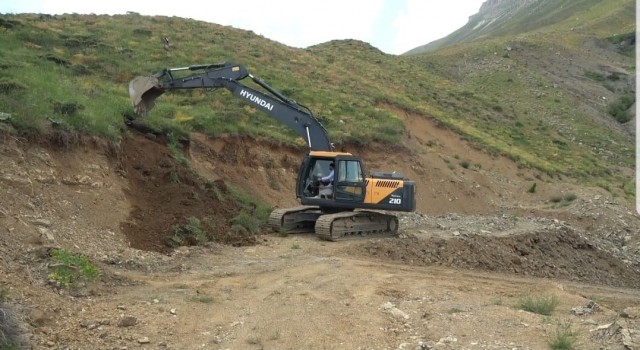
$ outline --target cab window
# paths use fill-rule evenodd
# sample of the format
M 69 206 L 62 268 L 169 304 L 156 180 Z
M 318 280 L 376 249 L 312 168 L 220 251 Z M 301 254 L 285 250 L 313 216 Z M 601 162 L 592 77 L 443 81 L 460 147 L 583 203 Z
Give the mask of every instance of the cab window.
M 364 179 L 359 161 L 355 160 L 340 160 L 338 167 L 339 174 L 338 175 L 338 181 L 356 182 L 363 182 Z

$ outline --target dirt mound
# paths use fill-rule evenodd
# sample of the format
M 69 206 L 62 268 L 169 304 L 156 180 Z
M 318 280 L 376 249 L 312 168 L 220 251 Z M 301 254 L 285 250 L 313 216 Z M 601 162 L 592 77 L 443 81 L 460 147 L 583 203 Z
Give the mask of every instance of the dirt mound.
M 416 235 L 408 235 L 407 239 L 369 241 L 358 248 L 359 253 L 414 265 L 433 265 L 513 274 L 527 276 L 568 280 L 585 283 L 623 287 L 640 288 L 640 270 L 628 265 L 597 248 L 567 226 L 561 226 L 554 228 L 547 228 L 518 235 L 500 236 L 474 235 L 447 238 L 439 237 L 422 238 Z
M 228 235 L 234 230 L 229 220 L 238 215 L 241 209 L 238 203 L 231 199 L 225 183 L 221 180 L 209 181 L 200 177 L 185 165 L 175 161 L 163 138 L 151 139 L 135 132 L 123 140 L 121 148 L 120 165 L 122 175 L 130 182 L 125 192 L 132 207 L 129 219 L 121 224 L 121 229 L 133 248 L 149 251 L 168 252 L 172 250 L 171 243 L 175 245 L 191 245 L 199 243 L 193 240 L 197 235 L 180 236 L 181 231 L 203 229 L 209 240 L 227 244 L 238 245 L 255 243 L 254 239 L 247 235 Z

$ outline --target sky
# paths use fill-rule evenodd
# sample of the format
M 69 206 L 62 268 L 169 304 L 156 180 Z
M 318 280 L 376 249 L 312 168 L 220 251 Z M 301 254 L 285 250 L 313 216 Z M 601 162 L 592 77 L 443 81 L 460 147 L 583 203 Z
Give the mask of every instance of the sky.
M 386 53 L 398 55 L 448 35 L 466 24 L 470 16 L 478 12 L 484 0 L 317 0 L 313 1 L 297 0 L 278 0 L 270 1 L 258 0 L 222 1 L 218 0 L 200 1 L 184 0 L 178 1 L 156 0 L 103 0 L 0 0 L 0 14 L 34 13 L 51 14 L 75 13 L 80 14 L 124 14 L 130 11 L 149 16 L 157 15 L 189 18 L 247 30 L 292 47 L 304 48 L 336 39 L 354 39 L 366 42 Z

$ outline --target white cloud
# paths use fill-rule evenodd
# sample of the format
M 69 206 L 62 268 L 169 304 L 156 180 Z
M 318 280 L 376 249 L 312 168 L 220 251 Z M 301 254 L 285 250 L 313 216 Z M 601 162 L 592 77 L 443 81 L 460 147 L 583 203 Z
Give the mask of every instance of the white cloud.
M 373 23 L 378 15 L 382 4 L 382 0 L 368 1 L 352 1 L 326 0 L 318 2 L 305 2 L 290 0 L 274 2 L 268 6 L 260 5 L 265 3 L 260 1 L 245 1 L 241 4 L 249 4 L 246 10 L 241 12 L 227 15 L 228 11 L 218 15 L 207 16 L 207 20 L 213 22 L 245 29 L 250 29 L 257 33 L 292 46 L 305 47 L 335 39 L 357 39 L 369 42 L 373 39 Z
M 134 1 L 112 0 L 107 2 L 97 1 L 87 1 L 83 2 L 47 0 L 42 2 L 39 12 L 56 14 L 65 13 L 121 14 L 131 11 L 146 15 L 160 15 L 190 18 L 253 31 L 266 37 L 296 47 L 305 47 L 335 39 L 357 39 L 369 42 L 373 41 L 373 24 L 380 11 L 383 0 L 361 0 L 355 1 L 333 0 L 314 1 L 282 0 L 271 2 L 261 0 L 223 1 L 181 1 L 179 5 L 174 2 L 138 0 Z

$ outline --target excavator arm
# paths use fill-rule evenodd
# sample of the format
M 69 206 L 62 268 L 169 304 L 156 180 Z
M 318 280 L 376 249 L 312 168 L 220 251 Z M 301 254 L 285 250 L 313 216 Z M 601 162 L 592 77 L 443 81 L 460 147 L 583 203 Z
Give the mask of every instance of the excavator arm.
M 129 92 L 136 114 L 145 115 L 155 106 L 155 100 L 167 90 L 182 89 L 224 88 L 228 90 L 235 96 L 294 130 L 301 137 L 305 139 L 310 149 L 320 151 L 333 151 L 334 147 L 329 138 L 326 129 L 307 107 L 301 105 L 285 96 L 260 79 L 248 73 L 247 69 L 240 65 L 225 62 L 215 64 L 190 66 L 179 68 L 167 68 L 155 75 L 138 77 L 132 80 L 129 85 Z M 267 92 L 263 92 L 238 82 L 248 77 Z M 190 71 L 191 75 L 176 77 L 181 72 Z

